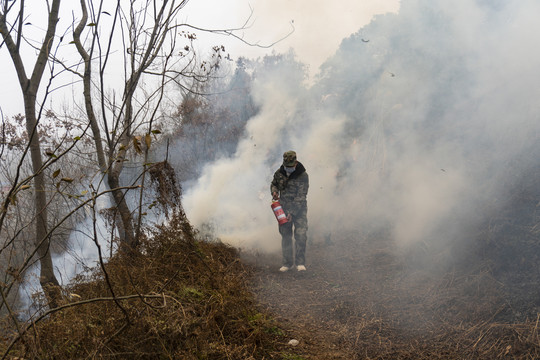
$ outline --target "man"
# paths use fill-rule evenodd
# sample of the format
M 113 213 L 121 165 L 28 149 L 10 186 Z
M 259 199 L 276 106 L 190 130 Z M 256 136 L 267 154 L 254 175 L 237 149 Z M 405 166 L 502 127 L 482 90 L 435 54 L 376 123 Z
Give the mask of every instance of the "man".
M 308 223 L 307 220 L 307 196 L 309 185 L 309 179 L 305 167 L 297 160 L 295 151 L 288 151 L 283 154 L 283 165 L 275 172 L 270 188 L 272 196 L 274 200 L 280 200 L 281 205 L 287 217 L 288 222 L 279 226 L 279 231 L 282 237 L 282 243 L 283 263 L 280 271 L 284 272 L 292 269 L 295 263 L 298 271 L 305 271 L 305 253 L 307 238 Z M 293 257 L 293 246 L 292 242 L 293 230 L 294 226 L 295 249 L 294 260 Z

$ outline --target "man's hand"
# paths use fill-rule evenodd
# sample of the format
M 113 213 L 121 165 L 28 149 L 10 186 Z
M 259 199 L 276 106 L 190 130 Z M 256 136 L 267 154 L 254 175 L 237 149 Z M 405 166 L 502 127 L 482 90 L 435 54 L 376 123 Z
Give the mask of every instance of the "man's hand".
M 279 195 L 278 192 L 274 192 L 272 193 L 273 199 L 273 200 L 277 200 L 279 199 Z

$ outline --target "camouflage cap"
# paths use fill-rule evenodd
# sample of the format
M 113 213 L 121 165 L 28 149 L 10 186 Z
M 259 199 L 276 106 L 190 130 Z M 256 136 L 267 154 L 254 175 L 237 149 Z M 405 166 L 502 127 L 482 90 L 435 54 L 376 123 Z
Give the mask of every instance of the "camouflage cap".
M 296 152 L 291 150 L 292 151 L 286 151 L 283 155 L 283 165 L 289 167 L 291 167 L 295 165 L 296 163 Z

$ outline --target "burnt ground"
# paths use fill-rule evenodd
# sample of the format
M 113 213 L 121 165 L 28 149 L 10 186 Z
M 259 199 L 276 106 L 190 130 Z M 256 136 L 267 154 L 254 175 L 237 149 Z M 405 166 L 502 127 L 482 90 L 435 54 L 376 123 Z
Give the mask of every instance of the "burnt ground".
M 307 272 L 279 273 L 280 255 L 244 254 L 245 261 L 256 269 L 252 287 L 261 306 L 278 320 L 288 338 L 300 341 L 295 350 L 300 359 L 540 359 L 540 338 L 538 334 L 537 297 L 538 276 L 533 274 L 506 274 L 493 265 L 493 259 L 465 261 L 466 265 L 447 261 L 453 254 L 451 249 L 430 248 L 423 243 L 407 251 L 397 250 L 387 234 L 380 232 L 371 234 L 349 233 L 333 234 L 331 242 L 316 239 L 307 244 Z

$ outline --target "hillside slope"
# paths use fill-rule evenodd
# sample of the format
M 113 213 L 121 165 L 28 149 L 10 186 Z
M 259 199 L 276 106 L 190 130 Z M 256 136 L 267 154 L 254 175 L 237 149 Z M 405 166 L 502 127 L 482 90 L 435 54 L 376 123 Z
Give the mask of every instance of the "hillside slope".
M 482 260 L 449 262 L 452 250 L 419 245 L 406 251 L 397 249 L 390 236 L 383 231 L 369 233 L 341 232 L 333 234 L 331 241 L 309 241 L 306 272 L 279 273 L 280 256 L 276 254 L 257 254 L 242 252 L 218 242 L 200 242 L 186 220 L 179 216 L 168 225 L 153 230 L 142 244 L 142 254 L 115 258 L 89 275 L 78 279 L 66 292 L 65 304 L 56 311 L 38 315 L 29 322 L 20 322 L 16 328 L 7 318 L 0 344 L 0 353 L 6 357 L 57 359 L 91 358 L 140 359 L 284 359 L 289 360 L 390 359 L 532 359 L 540 357 L 538 297 L 532 284 L 538 284 L 538 275 L 522 259 L 536 259 L 536 255 L 524 256 L 511 272 L 504 272 L 505 264 L 494 264 L 494 251 Z M 289 340 L 298 340 L 298 346 L 290 345 Z
M 1 320 L 0 327 L 6 330 L 0 334 L 0 353 L 4 358 L 45 359 L 198 359 L 283 359 L 296 357 L 294 350 L 286 347 L 287 338 L 277 322 L 261 310 L 247 285 L 252 273 L 251 269 L 240 261 L 237 250 L 219 242 L 205 242 L 196 240 L 196 234 L 182 215 L 178 214 L 168 225 L 149 230 L 149 237 L 142 242 L 140 253 L 115 257 L 101 267 L 96 267 L 89 275 L 80 277 L 67 289 L 64 304 L 59 308 L 47 311 L 46 307 L 29 321 L 18 323 L 15 327 L 10 318 Z

